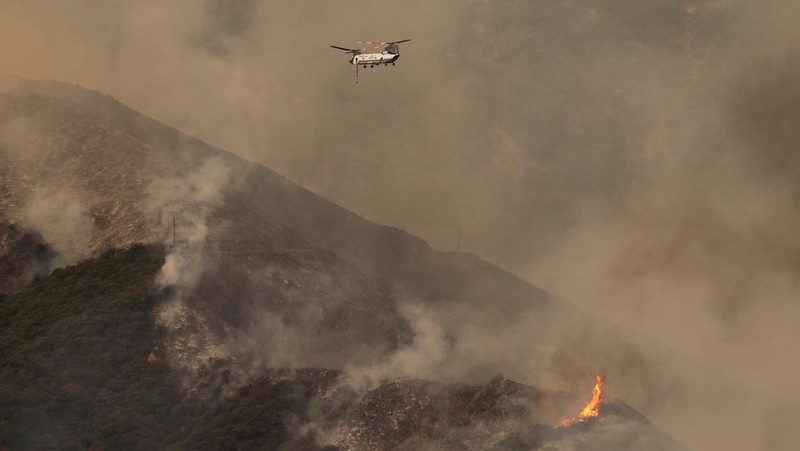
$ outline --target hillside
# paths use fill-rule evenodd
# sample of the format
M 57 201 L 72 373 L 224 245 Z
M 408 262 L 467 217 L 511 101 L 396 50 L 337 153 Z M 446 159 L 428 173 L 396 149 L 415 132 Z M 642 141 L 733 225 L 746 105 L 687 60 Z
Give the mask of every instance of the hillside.
M 170 242 L 175 219 L 175 235 L 185 260 L 202 261 L 203 278 L 190 272 L 183 277 L 214 293 L 214 300 L 207 296 L 187 296 L 206 303 L 218 314 L 231 315 L 219 310 L 233 304 L 241 306 L 263 302 L 255 299 L 239 299 L 265 289 L 256 276 L 286 262 L 318 280 L 336 277 L 325 298 L 354 295 L 352 301 L 370 303 L 380 309 L 396 310 L 398 303 L 417 302 L 444 308 L 450 303 L 476 310 L 471 316 L 489 321 L 534 308 L 544 315 L 561 308 L 548 294 L 469 254 L 453 254 L 434 251 L 423 241 L 400 230 L 370 222 L 290 182 L 274 172 L 207 145 L 136 113 L 109 97 L 67 84 L 10 79 L 5 82 L 10 91 L 0 95 L 0 168 L 3 186 L 0 192 L 0 219 L 38 234 L 58 253 L 54 265 L 74 262 L 110 248 L 125 247 L 138 242 Z M 561 321 L 567 319 L 562 310 L 558 312 Z
M 574 428 L 552 428 L 559 411 L 570 404 L 566 393 L 549 393 L 503 379 L 472 386 L 403 379 L 388 381 L 362 395 L 349 388 L 341 371 L 316 369 L 269 370 L 222 400 L 199 398 L 183 389 L 181 378 L 165 359 L 163 344 L 168 330 L 158 325 L 152 310 L 169 296 L 169 290 L 159 290 L 153 280 L 165 260 L 162 247 L 136 245 L 127 250 L 112 250 L 74 266 L 60 269 L 0 302 L 0 396 L 4 401 L 0 411 L 0 447 L 9 449 L 160 448 L 201 449 L 483 449 L 496 442 L 501 449 L 534 449 L 532 443 L 554 443 L 598 437 L 601 450 L 633 439 L 654 445 L 647 449 L 681 449 L 635 412 L 607 404 L 609 414 L 598 423 Z M 225 361 L 215 361 L 218 377 L 224 377 Z
M 88 260 L 75 267 L 57 270 L 20 293 L 6 297 L 0 304 L 0 394 L 3 401 L 0 416 L 0 447 L 11 449 L 73 449 L 97 447 L 154 447 L 199 412 L 191 399 L 182 397 L 175 378 L 164 361 L 148 362 L 148 354 L 156 349 L 163 332 L 159 333 L 150 317 L 150 312 L 157 299 L 152 296 L 153 277 L 163 262 L 163 254 L 158 248 L 137 246 L 125 252 L 109 251 L 96 259 Z M 176 422 L 168 421 L 173 412 L 183 412 Z
M 215 422 L 224 421 L 225 412 L 186 394 L 181 385 L 181 379 L 164 359 L 162 351 L 166 331 L 155 323 L 151 310 L 163 299 L 155 289 L 154 278 L 163 263 L 163 249 L 138 245 L 124 251 L 113 250 L 75 266 L 57 270 L 20 293 L 6 297 L 0 304 L 0 397 L 3 401 L 0 411 L 0 449 L 152 449 L 180 445 L 191 436 L 192 442 L 209 435 L 216 440 Z M 260 406 L 256 420 L 264 426 L 258 444 L 272 449 L 288 440 L 282 419 L 303 409 L 303 405 L 292 399 L 279 402 L 304 383 L 302 378 L 275 385 L 268 406 Z M 242 439 L 238 447 L 247 448 L 250 444 Z
M 520 383 L 581 393 L 596 372 L 609 377 L 612 396 L 646 412 L 685 405 L 697 393 L 708 397 L 690 401 L 702 404 L 711 398 L 720 412 L 738 404 L 727 393 L 742 389 L 713 375 L 688 388 L 684 386 L 698 368 L 684 364 L 662 347 L 609 325 L 472 254 L 436 251 L 420 239 L 395 228 L 375 224 L 296 185 L 268 169 L 201 142 L 131 110 L 108 96 L 58 82 L 36 82 L 6 77 L 0 85 L 0 239 L 0 263 L 5 269 L 0 285 L 19 308 L 53 269 L 49 279 L 86 258 L 110 258 L 108 252 L 144 243 L 165 246 L 162 264 L 136 283 L 158 294 L 158 302 L 148 300 L 154 327 L 148 343 L 159 342 L 154 357 L 170 368 L 164 383 L 196 403 L 227 403 L 271 372 L 303 368 L 338 372 L 361 395 L 390 379 L 424 380 L 434 384 L 483 386 L 501 373 Z M 674 429 L 696 424 L 696 416 L 667 416 Z M 302 396 L 293 409 L 306 410 L 308 400 Z M 726 420 L 711 418 L 708 423 L 729 427 Z M 517 430 L 521 444 L 527 431 Z

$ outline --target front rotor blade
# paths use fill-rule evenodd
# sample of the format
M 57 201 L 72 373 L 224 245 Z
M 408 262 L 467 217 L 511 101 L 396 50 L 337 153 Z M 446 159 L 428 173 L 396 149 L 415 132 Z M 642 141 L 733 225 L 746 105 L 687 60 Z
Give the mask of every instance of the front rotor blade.
M 387 43 L 389 44 L 397 44 L 411 41 L 411 39 L 406 39 L 397 41 L 391 42 Z
M 352 49 L 336 46 L 334 45 L 329 46 L 336 49 L 347 51 L 345 52 L 353 52 L 357 51 L 356 49 Z

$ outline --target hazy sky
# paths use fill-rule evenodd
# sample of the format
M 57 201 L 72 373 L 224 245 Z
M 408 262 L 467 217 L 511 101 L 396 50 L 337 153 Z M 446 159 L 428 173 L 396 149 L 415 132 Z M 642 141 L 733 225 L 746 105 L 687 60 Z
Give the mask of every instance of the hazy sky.
M 270 167 L 298 183 L 377 222 L 398 226 L 429 241 L 436 249 L 454 249 L 458 224 L 462 226 L 462 249 L 473 251 L 560 295 L 639 330 L 774 395 L 800 403 L 800 389 L 791 386 L 800 376 L 800 364 L 788 357 L 800 337 L 800 181 L 800 52 L 800 2 L 725 0 L 404 1 L 400 2 L 207 0 L 143 1 L 72 0 L 68 1 L 1 0 L 0 11 L 0 72 L 73 82 L 111 94 L 123 102 L 174 127 Z M 327 46 L 354 46 L 357 40 L 405 40 L 397 67 L 363 69 L 357 86 L 346 55 Z

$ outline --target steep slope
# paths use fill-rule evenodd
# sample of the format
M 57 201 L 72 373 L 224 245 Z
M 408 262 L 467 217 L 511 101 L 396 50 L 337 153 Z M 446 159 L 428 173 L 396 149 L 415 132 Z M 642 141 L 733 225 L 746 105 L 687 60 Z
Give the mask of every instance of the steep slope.
M 295 234 L 290 238 L 272 240 L 272 246 L 297 247 L 302 238 L 316 248 L 328 249 L 354 262 L 367 271 L 402 281 L 420 295 L 433 300 L 445 297 L 486 297 L 482 284 L 505 286 L 512 278 L 490 265 L 458 262 L 459 255 L 436 253 L 423 241 L 397 229 L 372 223 L 292 183 L 265 167 L 253 164 L 180 133 L 133 111 L 107 96 L 57 82 L 34 82 L 6 77 L 0 118 L 3 128 L 0 157 L 4 171 L 2 179 L 6 187 L 0 194 L 0 213 L 18 222 L 22 220 L 25 205 L 37 185 L 72 190 L 88 209 L 96 227 L 87 246 L 89 253 L 110 246 L 123 246 L 140 241 L 165 240 L 170 234 L 169 222 L 149 223 L 148 188 L 153 180 L 180 180 L 210 158 L 216 159 L 234 176 L 224 188 L 225 200 L 213 215 L 219 222 L 230 221 L 236 231 L 221 231 L 215 239 L 226 243 L 245 243 L 248 248 L 270 236 L 283 232 Z M 517 280 L 515 290 L 522 290 L 526 299 L 547 304 L 547 294 Z M 268 227 L 284 227 L 283 231 L 267 231 Z
M 198 227 L 204 229 L 203 243 L 207 248 L 224 253 L 259 250 L 312 249 L 328 250 L 358 266 L 361 271 L 402 284 L 409 294 L 431 303 L 450 301 L 498 312 L 498 300 L 506 310 L 532 307 L 546 309 L 564 303 L 554 301 L 548 294 L 471 255 L 435 252 L 423 241 L 397 229 L 374 224 L 290 182 L 266 168 L 251 163 L 196 140 L 145 117 L 104 95 L 61 83 L 5 79 L 6 93 L 0 95 L 0 181 L 0 215 L 12 223 L 26 225 L 45 233 L 45 240 L 63 254 L 76 258 L 95 254 L 107 248 L 127 246 L 137 242 L 169 242 L 174 229 L 179 243 L 191 241 Z M 82 236 L 60 236 L 68 224 L 83 232 Z
M 366 227 L 390 230 L 370 223 L 291 184 L 265 168 L 259 168 L 259 175 L 271 181 L 269 191 L 254 192 L 240 183 L 257 166 L 206 145 L 140 115 L 105 96 L 55 82 L 37 83 L 11 79 L 11 93 L 0 94 L 0 216 L 26 233 L 40 233 L 58 254 L 54 265 L 69 263 L 113 247 L 123 247 L 140 242 L 168 242 L 173 231 L 177 236 L 178 252 L 193 268 L 183 270 L 192 280 L 185 297 L 188 305 L 221 316 L 235 327 L 252 330 L 268 310 L 279 324 L 285 319 L 292 325 L 303 325 L 318 334 L 292 332 L 293 337 L 313 336 L 317 347 L 298 345 L 321 358 L 313 363 L 340 366 L 382 354 L 409 340 L 408 327 L 396 312 L 397 300 L 391 284 L 364 273 L 317 243 L 311 244 L 302 234 L 307 230 L 287 221 L 281 210 L 287 208 L 313 210 L 320 204 L 330 211 L 317 221 L 346 216 Z M 339 359 L 325 351 L 334 347 Z M 222 334 L 212 341 L 220 342 L 228 338 Z M 336 230 L 335 220 L 325 227 Z M 11 248 L 0 256 L 9 259 Z M 296 294 L 286 295 L 293 286 Z
M 17 228 L 23 236 L 39 236 L 52 253 L 37 257 L 52 269 L 138 242 L 171 244 L 158 282 L 169 289 L 170 303 L 159 305 L 158 322 L 167 329 L 162 356 L 181 373 L 181 387 L 229 396 L 271 367 L 325 366 L 367 375 L 371 382 L 398 376 L 480 383 L 500 373 L 527 383 L 578 391 L 598 371 L 613 380 L 614 396 L 648 413 L 667 404 L 679 410 L 689 401 L 720 411 L 734 411 L 740 404 L 735 396 L 748 391 L 708 374 L 684 392 L 696 364 L 673 365 L 676 357 L 664 348 L 610 326 L 471 254 L 437 252 L 420 239 L 395 228 L 375 224 L 292 183 L 272 171 L 210 146 L 135 112 L 107 96 L 63 83 L 5 79 L 0 95 L 0 220 Z M 695 427 L 696 417 L 680 416 L 677 425 Z M 729 427 L 729 421 L 713 418 L 720 427 Z M 222 361 L 225 376 L 214 374 Z
M 0 165 L 3 186 L 0 192 L 0 213 L 7 221 L 37 230 L 60 255 L 62 264 L 115 247 L 123 247 L 138 242 L 168 242 L 176 238 L 178 245 L 198 245 L 205 257 L 187 256 L 217 269 L 206 270 L 195 293 L 214 293 L 193 297 L 211 305 L 211 310 L 227 316 L 232 312 L 219 310 L 236 304 L 238 309 L 263 301 L 247 299 L 273 293 L 259 288 L 257 277 L 242 275 L 263 273 L 275 258 L 297 258 L 320 271 L 321 278 L 360 273 L 378 278 L 369 282 L 364 278 L 339 284 L 337 296 L 350 296 L 391 315 L 399 303 L 416 299 L 432 305 L 452 303 L 475 309 L 476 318 L 501 318 L 518 309 L 539 308 L 542 314 L 555 305 L 547 294 L 474 257 L 433 251 L 424 241 L 396 229 L 374 224 L 292 183 L 269 170 L 202 143 L 136 113 L 107 96 L 55 82 L 31 82 L 11 78 L 5 82 L 9 92 L 0 95 Z M 391 349 L 403 327 L 393 327 L 394 332 L 384 348 Z M 343 270 L 336 267 L 352 264 L 356 267 Z M 363 319 L 348 324 L 371 324 Z M 368 285 L 385 285 L 376 291 Z M 381 320 L 372 327 L 383 329 Z

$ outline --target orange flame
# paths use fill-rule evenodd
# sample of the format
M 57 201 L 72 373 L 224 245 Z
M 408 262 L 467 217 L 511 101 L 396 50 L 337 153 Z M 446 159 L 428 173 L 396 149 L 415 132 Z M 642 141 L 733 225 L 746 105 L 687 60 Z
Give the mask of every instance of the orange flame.
M 601 375 L 596 375 L 596 383 L 593 390 L 593 395 L 591 401 L 588 402 L 577 418 L 569 419 L 564 419 L 561 423 L 562 426 L 568 426 L 576 422 L 584 422 L 592 418 L 599 417 L 599 410 L 603 394 L 602 385 L 603 387 L 603 381 Z

